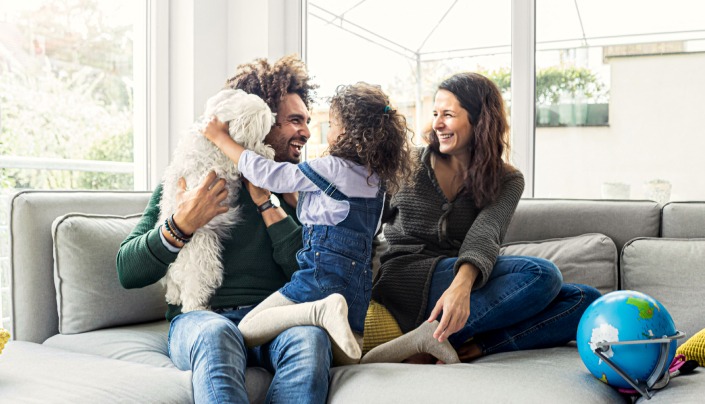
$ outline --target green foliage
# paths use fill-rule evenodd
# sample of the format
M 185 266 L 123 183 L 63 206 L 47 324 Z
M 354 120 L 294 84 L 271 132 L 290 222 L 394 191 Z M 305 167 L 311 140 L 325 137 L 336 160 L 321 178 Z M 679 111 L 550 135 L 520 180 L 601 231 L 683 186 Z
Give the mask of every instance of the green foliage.
M 605 86 L 591 70 L 587 68 L 569 66 L 567 67 L 551 67 L 539 70 L 536 79 L 536 100 L 539 105 L 554 105 L 559 103 L 562 96 L 573 100 L 580 96 L 584 97 L 586 101 L 592 101 L 599 100 L 605 96 L 604 90 Z M 496 83 L 506 100 L 508 99 L 511 88 L 511 72 L 509 68 L 502 68 L 492 71 L 478 71 L 484 75 Z
M 570 66 L 571 67 L 551 67 L 541 70 L 537 73 L 536 84 L 536 97 L 538 104 L 545 105 L 558 104 L 562 96 L 568 97 L 573 100 L 582 95 L 586 100 L 593 100 L 603 95 L 604 85 L 590 69 Z

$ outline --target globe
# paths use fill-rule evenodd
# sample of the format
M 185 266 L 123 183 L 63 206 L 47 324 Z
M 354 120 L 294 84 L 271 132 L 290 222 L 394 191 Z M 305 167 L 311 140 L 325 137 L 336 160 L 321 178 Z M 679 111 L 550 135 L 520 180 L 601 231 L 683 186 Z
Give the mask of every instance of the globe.
M 646 343 L 646 341 L 676 335 L 677 331 L 670 315 L 663 305 L 653 298 L 640 292 L 624 290 L 608 293 L 596 300 L 586 309 L 579 323 L 576 340 L 580 357 L 589 371 L 598 379 L 614 387 L 621 388 L 633 388 L 630 384 L 594 352 L 597 342 L 636 341 L 645 341 L 643 344 L 614 345 L 604 348 L 604 355 L 625 373 L 639 383 L 646 382 L 657 366 L 660 359 L 661 343 Z M 673 338 L 669 343 L 666 366 L 659 376 L 666 372 L 675 354 L 677 343 Z

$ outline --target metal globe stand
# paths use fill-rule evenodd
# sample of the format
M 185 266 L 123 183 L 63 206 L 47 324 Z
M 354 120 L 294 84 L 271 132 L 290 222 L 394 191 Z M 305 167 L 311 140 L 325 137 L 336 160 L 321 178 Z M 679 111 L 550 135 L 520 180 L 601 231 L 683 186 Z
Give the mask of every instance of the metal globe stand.
M 596 355 L 617 373 L 643 397 L 650 399 L 653 395 L 654 390 L 665 387 L 670 379 L 670 375 L 667 369 L 670 364 L 667 362 L 670 343 L 674 340 L 685 337 L 685 333 L 676 330 L 676 334 L 672 336 L 666 336 L 657 339 L 643 340 L 617 341 L 614 342 L 602 341 L 595 343 L 596 347 L 592 352 Z M 641 380 L 635 379 L 630 376 L 615 363 L 604 354 L 611 350 L 611 345 L 627 345 L 656 343 L 660 344 L 660 351 L 657 365 L 646 380 Z

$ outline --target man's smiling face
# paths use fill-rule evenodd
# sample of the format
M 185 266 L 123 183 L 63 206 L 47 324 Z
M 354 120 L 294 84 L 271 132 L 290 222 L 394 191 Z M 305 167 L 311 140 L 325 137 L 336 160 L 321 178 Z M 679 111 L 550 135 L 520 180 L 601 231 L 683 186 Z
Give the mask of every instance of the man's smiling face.
M 310 132 L 308 126 L 310 118 L 306 105 L 298 94 L 292 93 L 284 96 L 280 101 L 276 118 L 276 122 L 263 142 L 272 146 L 275 151 L 275 155 L 274 160 L 280 162 L 290 162 L 296 164 L 300 162 L 301 150 L 310 137 Z

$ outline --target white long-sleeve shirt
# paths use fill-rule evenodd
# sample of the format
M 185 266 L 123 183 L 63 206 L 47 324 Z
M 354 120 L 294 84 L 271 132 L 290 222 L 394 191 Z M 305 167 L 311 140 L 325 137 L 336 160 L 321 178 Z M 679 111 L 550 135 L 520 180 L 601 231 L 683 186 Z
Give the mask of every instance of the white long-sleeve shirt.
M 311 192 L 310 196 L 301 201 L 299 220 L 302 224 L 311 225 L 336 225 L 347 217 L 349 210 L 349 205 L 347 201 L 338 201 L 326 195 L 310 180 L 301 171 L 296 164 L 285 162 L 277 162 L 262 157 L 251 151 L 247 150 L 241 154 L 237 169 L 254 185 L 278 193 L 284 193 L 301 191 Z M 375 173 L 368 179 L 369 175 L 365 167 L 335 156 L 326 156 L 309 161 L 309 165 L 317 173 L 333 184 L 341 192 L 349 197 L 374 198 L 379 190 L 379 180 Z

